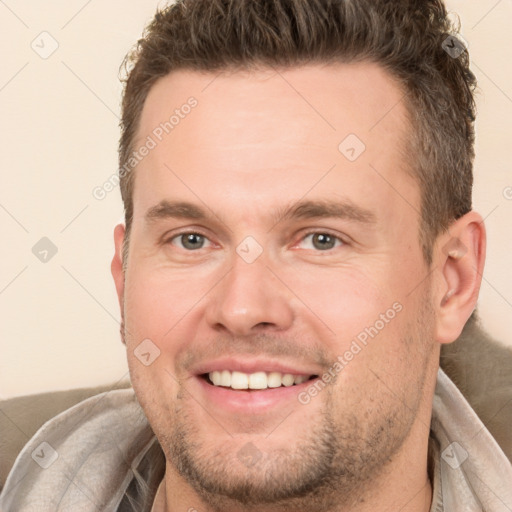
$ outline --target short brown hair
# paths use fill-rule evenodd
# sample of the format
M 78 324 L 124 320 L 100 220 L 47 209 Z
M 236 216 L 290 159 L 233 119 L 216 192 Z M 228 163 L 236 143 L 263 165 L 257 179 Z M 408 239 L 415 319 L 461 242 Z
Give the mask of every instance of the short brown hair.
M 452 25 L 442 0 L 179 0 L 157 12 L 134 49 L 126 57 L 123 63 L 127 74 L 122 104 L 121 133 L 119 145 L 119 166 L 124 169 L 131 155 L 145 100 L 151 87 L 157 79 L 179 69 L 216 72 L 226 69 L 249 69 L 257 67 L 290 67 L 311 63 L 371 61 L 381 65 L 403 86 L 405 104 L 411 126 L 406 153 L 410 156 L 409 171 L 419 184 L 421 196 L 421 212 L 419 239 L 427 265 L 431 265 L 433 245 L 438 235 L 446 230 L 451 222 L 472 209 L 475 104 L 473 96 L 477 81 L 469 68 L 469 55 L 454 37 L 459 30 Z M 123 267 L 126 268 L 130 230 L 133 216 L 134 171 L 120 174 L 120 184 L 125 213 L 126 235 L 123 250 Z M 460 49 L 456 54 L 448 52 L 450 48 Z

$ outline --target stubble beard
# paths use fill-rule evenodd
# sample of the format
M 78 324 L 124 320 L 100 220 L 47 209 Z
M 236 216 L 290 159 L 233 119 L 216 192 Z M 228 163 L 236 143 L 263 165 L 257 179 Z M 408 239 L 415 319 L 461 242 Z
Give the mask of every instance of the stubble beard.
M 205 422 L 199 423 L 190 409 L 194 401 L 181 383 L 171 421 L 157 414 L 152 425 L 169 464 L 186 480 L 212 512 L 244 511 L 263 512 L 286 510 L 320 512 L 349 510 L 357 503 L 371 496 L 377 480 L 400 449 L 410 433 L 420 407 L 430 361 L 428 339 L 431 335 L 432 317 L 431 303 L 426 300 L 415 324 L 402 339 L 405 360 L 412 358 L 417 364 L 408 375 L 409 381 L 402 383 L 409 392 L 406 405 L 384 386 L 372 400 L 373 412 L 363 406 L 358 409 L 356 403 L 370 405 L 365 399 L 369 389 L 362 389 L 358 398 L 347 399 L 346 391 L 328 385 L 315 400 L 324 400 L 323 408 L 301 438 L 287 441 L 282 448 L 266 452 L 261 441 L 264 436 L 255 436 L 254 444 L 262 457 L 251 467 L 243 465 L 238 455 L 241 445 L 226 434 L 226 440 L 208 445 L 200 428 L 208 428 Z M 300 422 L 300 408 L 290 415 L 278 429 L 286 428 L 286 421 Z M 410 366 L 404 366 L 404 371 L 410 370 Z M 349 402 L 350 408 L 343 407 Z
M 301 438 L 288 441 L 278 450 L 265 451 L 264 435 L 256 436 L 251 444 L 233 439 L 210 443 L 205 442 L 197 421 L 186 406 L 187 391 L 182 391 L 178 396 L 179 407 L 171 429 L 167 430 L 160 440 L 168 461 L 214 512 L 289 510 L 315 512 L 350 510 L 356 503 L 368 498 L 374 490 L 377 479 L 407 439 L 419 409 L 425 382 L 427 364 L 423 364 L 423 372 L 408 384 L 410 392 L 406 405 L 382 389 L 371 405 L 378 413 L 352 406 L 349 411 L 338 405 L 348 403 L 334 394 L 334 386 L 326 387 L 317 399 L 325 400 L 321 411 Z M 238 452 L 245 445 L 257 451 L 259 459 L 251 466 L 243 465 Z M 300 407 L 279 426 L 279 430 L 285 429 L 287 421 L 300 422 Z M 361 390 L 361 404 L 367 404 L 362 397 L 369 390 Z M 421 341 L 408 339 L 404 344 L 410 345 Z

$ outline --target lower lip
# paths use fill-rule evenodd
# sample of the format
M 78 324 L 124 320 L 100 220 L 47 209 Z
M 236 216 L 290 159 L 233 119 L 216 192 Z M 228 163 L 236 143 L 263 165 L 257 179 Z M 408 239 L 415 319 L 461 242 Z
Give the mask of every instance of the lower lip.
M 245 413 L 263 413 L 278 406 L 295 401 L 299 405 L 298 395 L 308 387 L 316 382 L 318 378 L 312 379 L 296 385 L 286 387 L 282 386 L 278 388 L 268 388 L 264 390 L 233 390 L 235 389 L 219 386 L 215 386 L 207 382 L 205 378 L 197 376 L 196 378 L 202 391 L 206 397 L 206 402 L 232 412 Z

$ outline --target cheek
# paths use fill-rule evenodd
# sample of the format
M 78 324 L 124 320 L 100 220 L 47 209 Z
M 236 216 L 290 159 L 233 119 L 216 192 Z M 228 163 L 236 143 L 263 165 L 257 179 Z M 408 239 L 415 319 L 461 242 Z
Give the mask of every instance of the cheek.
M 179 322 L 186 312 L 185 307 L 179 298 L 185 296 L 183 291 L 154 276 L 149 276 L 141 272 L 127 280 L 125 291 L 125 317 L 127 357 L 131 381 L 137 397 L 149 420 L 154 425 L 158 425 L 163 417 L 173 417 L 172 406 L 179 387 L 173 362 L 179 349 L 179 341 L 175 336 L 180 326 Z
M 176 397 L 179 389 L 178 379 L 183 377 L 175 364 L 178 356 L 197 336 L 196 331 L 198 327 L 197 315 L 201 313 L 202 299 L 211 286 L 205 276 L 196 274 L 192 279 L 189 272 L 187 276 L 167 272 L 166 274 L 159 269 L 145 272 L 141 266 L 127 276 L 125 291 L 125 319 L 127 356 L 133 387 L 141 397 L 143 408 L 153 409 L 151 404 L 168 403 L 171 397 Z
M 189 313 L 198 305 L 208 289 L 207 283 L 201 276 L 191 277 L 157 271 L 134 273 L 131 279 L 127 280 L 125 294 L 125 317 L 126 325 L 130 332 L 132 341 L 139 342 L 146 338 L 153 339 L 157 344 L 162 344 L 164 340 L 172 336 L 172 332 Z
M 284 282 L 293 283 L 292 291 L 298 300 L 297 304 L 301 311 L 301 315 L 311 319 L 314 324 L 322 323 L 326 329 L 336 336 L 338 342 L 350 339 L 372 322 L 378 319 L 380 314 L 392 306 L 391 295 L 383 293 L 388 287 L 385 282 L 377 284 L 377 278 L 363 269 L 352 267 L 314 267 L 310 265 L 302 271 L 297 269 L 287 275 L 282 272 Z
M 387 371 L 403 372 L 408 365 L 417 364 L 410 359 L 411 341 L 406 339 L 414 335 L 411 326 L 415 326 L 419 309 L 418 296 L 406 296 L 410 291 L 405 278 L 401 281 L 390 271 L 386 271 L 377 264 L 368 266 L 381 271 L 370 274 L 354 268 L 328 269 L 296 275 L 293 281 L 294 291 L 307 307 L 301 303 L 301 316 L 313 328 L 316 335 L 323 340 L 325 347 L 334 358 L 341 356 L 344 370 L 333 367 L 333 373 L 342 372 L 343 385 L 363 385 L 369 379 L 374 379 L 371 369 L 387 368 Z M 403 346 L 408 340 L 409 346 Z

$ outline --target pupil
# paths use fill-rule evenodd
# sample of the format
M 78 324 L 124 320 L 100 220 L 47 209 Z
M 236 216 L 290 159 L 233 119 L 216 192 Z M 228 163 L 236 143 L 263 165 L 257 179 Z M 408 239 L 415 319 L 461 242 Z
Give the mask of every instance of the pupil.
M 331 246 L 333 241 L 332 237 L 330 235 L 322 234 L 315 234 L 313 239 L 320 242 L 320 248 L 321 248 L 325 249 L 327 245 Z M 325 241 L 326 242 L 328 243 L 326 245 Z
M 197 249 L 197 243 L 200 247 L 202 244 L 201 235 L 195 234 L 191 233 L 193 234 L 184 235 L 184 241 L 183 246 L 188 247 L 193 249 Z

